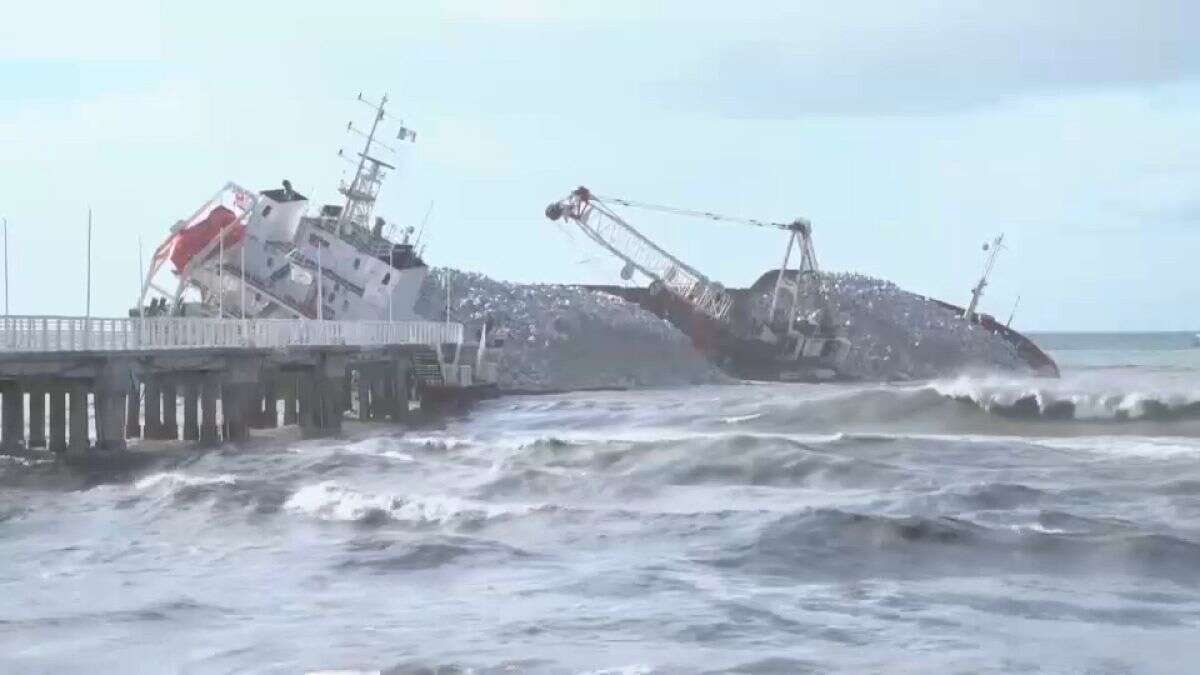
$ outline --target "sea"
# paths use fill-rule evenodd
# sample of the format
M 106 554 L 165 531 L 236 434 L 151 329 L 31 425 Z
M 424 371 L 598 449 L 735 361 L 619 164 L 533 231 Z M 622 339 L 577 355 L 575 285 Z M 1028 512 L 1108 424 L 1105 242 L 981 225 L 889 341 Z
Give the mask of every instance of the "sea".
M 1062 367 L 1060 380 L 980 374 L 916 383 L 815 385 L 752 383 L 498 398 L 428 429 L 349 425 L 346 438 L 302 441 L 273 436 L 208 452 L 164 451 L 131 466 L 78 469 L 26 457 L 0 457 L 0 673 L 758 673 L 1200 673 L 1200 353 L 1195 334 L 1035 334 Z

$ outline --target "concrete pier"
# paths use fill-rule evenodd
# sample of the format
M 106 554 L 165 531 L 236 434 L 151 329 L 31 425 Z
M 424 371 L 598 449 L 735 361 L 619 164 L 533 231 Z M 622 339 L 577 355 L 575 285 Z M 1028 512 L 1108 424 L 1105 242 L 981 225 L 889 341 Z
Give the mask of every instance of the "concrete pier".
M 127 439 L 140 438 L 142 433 L 141 414 L 141 386 L 134 382 L 127 393 L 126 400 L 126 424 L 125 433 Z
M 0 452 L 7 454 L 43 448 L 75 458 L 98 453 L 120 453 L 139 440 L 185 440 L 202 447 L 249 440 L 255 430 L 296 424 L 304 438 L 335 436 L 341 433 L 343 417 L 348 413 L 365 422 L 411 423 L 417 416 L 410 412 L 417 374 L 417 350 L 432 351 L 420 346 L 391 345 L 379 347 L 335 345 L 279 350 L 164 350 L 160 352 L 104 352 L 9 354 L 0 351 Z
M 197 440 L 201 446 L 216 446 L 220 440 L 219 431 L 217 423 L 217 403 L 220 392 L 218 373 L 204 373 L 200 379 L 200 421 Z
M 67 452 L 73 455 L 82 455 L 90 448 L 88 418 L 89 394 L 85 384 L 76 382 L 72 384 L 68 390 L 69 434 Z
M 387 412 L 386 379 L 386 374 L 381 372 L 374 375 L 370 381 L 370 420 L 379 421 L 385 419 Z
M 353 403 L 352 401 L 354 393 L 353 384 L 353 372 L 351 368 L 347 368 L 346 372 L 343 374 L 342 383 L 342 395 L 341 408 L 343 412 L 349 412 L 353 410 Z
M 296 374 L 297 423 L 301 430 L 302 437 L 310 437 L 316 435 L 316 415 L 314 411 L 315 384 L 313 375 L 310 371 Z
M 49 388 L 49 442 L 48 449 L 52 452 L 61 454 L 67 451 L 67 388 L 60 384 L 51 384 Z
M 270 429 L 278 426 L 278 403 L 276 391 L 276 374 L 263 374 L 262 383 L 256 386 L 254 393 L 254 399 L 250 407 L 250 429 Z
M 182 384 L 183 394 L 183 423 L 182 436 L 185 441 L 199 441 L 200 435 L 198 417 L 199 413 L 200 381 L 195 375 L 184 376 Z
M 29 432 L 27 444 L 29 448 L 41 448 L 46 447 L 46 392 L 44 384 L 38 382 L 31 386 L 29 392 Z
M 320 429 L 327 435 L 335 435 L 341 432 L 344 413 L 344 376 L 349 360 L 344 356 L 328 354 L 323 354 L 318 370 L 317 391 L 320 398 L 321 406 Z
M 411 362 L 407 360 L 396 360 L 393 365 L 394 375 L 393 380 L 394 394 L 392 402 L 393 406 L 391 418 L 394 423 L 408 423 L 410 419 L 410 403 L 415 393 L 413 383 L 415 376 Z
M 129 390 L 131 375 L 135 372 L 131 361 L 120 359 L 112 359 L 101 367 L 97 376 L 92 382 L 94 418 L 96 437 L 96 447 L 101 450 L 112 451 L 121 451 L 126 449 L 126 396 Z
M 170 376 L 165 376 L 162 380 L 160 387 L 162 400 L 161 405 L 162 417 L 161 438 L 175 440 L 179 438 L 178 419 L 178 407 L 177 378 Z
M 262 424 L 264 428 L 276 428 L 279 424 L 278 405 L 279 401 L 278 394 L 278 385 L 276 376 L 272 376 L 266 383 L 264 387 L 264 398 Z
M 357 403 L 357 419 L 364 422 L 369 420 L 371 408 L 370 401 L 371 392 L 370 373 L 360 367 L 356 373 Z
M 12 454 L 20 452 L 24 447 L 24 394 L 20 382 L 16 381 L 4 382 L 0 391 L 2 397 L 2 426 L 0 426 L 0 451 L 6 454 Z
M 143 400 L 144 410 L 144 433 L 146 439 L 157 439 L 163 437 L 163 431 L 161 401 L 161 390 L 157 378 L 151 377 L 143 384 L 144 394 Z

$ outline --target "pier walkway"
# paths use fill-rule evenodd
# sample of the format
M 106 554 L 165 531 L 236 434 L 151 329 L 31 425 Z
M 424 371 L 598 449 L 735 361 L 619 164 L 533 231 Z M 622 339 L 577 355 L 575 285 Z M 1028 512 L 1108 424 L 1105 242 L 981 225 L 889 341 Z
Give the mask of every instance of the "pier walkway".
M 58 316 L 7 316 L 0 319 L 0 453 L 10 454 L 34 447 L 72 455 L 126 449 L 126 438 L 181 439 L 207 445 L 247 439 L 250 429 L 297 423 L 306 437 L 340 432 L 342 416 L 354 406 L 360 419 L 405 422 L 421 407 L 424 394 L 431 389 L 469 389 L 495 373 L 484 361 L 481 346 L 465 344 L 463 324 L 420 321 L 342 321 L 163 317 L 97 318 Z
M 59 316 L 7 316 L 0 320 L 0 358 L 7 354 L 26 353 L 98 351 L 138 351 L 172 349 L 211 349 L 215 348 L 272 349 L 312 346 L 374 346 L 408 344 L 435 346 L 442 344 L 457 344 L 463 342 L 463 324 L 417 321 L 336 321 L 159 317 L 137 318 L 94 318 Z

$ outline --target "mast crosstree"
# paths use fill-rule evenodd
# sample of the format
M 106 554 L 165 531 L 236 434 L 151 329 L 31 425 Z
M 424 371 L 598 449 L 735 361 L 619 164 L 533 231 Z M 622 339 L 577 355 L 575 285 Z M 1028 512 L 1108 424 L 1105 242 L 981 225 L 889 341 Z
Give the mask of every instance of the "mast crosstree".
M 343 182 L 338 191 L 347 199 L 336 224 L 338 235 L 345 235 L 350 227 L 370 231 L 376 238 L 382 234 L 382 221 L 372 221 L 376 200 L 387 171 L 395 170 L 395 166 L 373 154 L 376 148 L 395 154 L 396 150 L 375 139 L 381 123 L 387 115 L 385 109 L 388 99 L 386 93 L 377 104 L 367 99 L 360 93 L 356 99 L 372 109 L 373 115 L 370 129 L 365 133 L 354 127 L 353 122 L 347 124 L 347 131 L 365 137 L 363 150 L 357 153 L 358 161 L 355 175 L 349 184 Z M 397 135 L 398 140 L 415 142 L 416 132 L 401 125 Z M 339 151 L 339 156 L 345 157 L 344 151 Z

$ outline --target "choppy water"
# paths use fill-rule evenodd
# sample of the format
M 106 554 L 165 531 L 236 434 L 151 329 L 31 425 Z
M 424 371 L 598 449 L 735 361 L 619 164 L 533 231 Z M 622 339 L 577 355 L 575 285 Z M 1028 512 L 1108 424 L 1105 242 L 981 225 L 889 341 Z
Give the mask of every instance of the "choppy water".
M 1187 344 L 1048 338 L 1066 372 L 1062 381 L 970 379 L 901 386 L 757 385 L 515 398 L 494 401 L 442 429 L 343 441 L 277 443 L 163 460 L 123 480 L 81 476 L 47 466 L 0 459 L 0 670 L 7 672 L 297 672 L 326 669 L 397 672 L 563 673 L 1032 672 L 1194 672 L 1200 643 L 1200 353 Z

